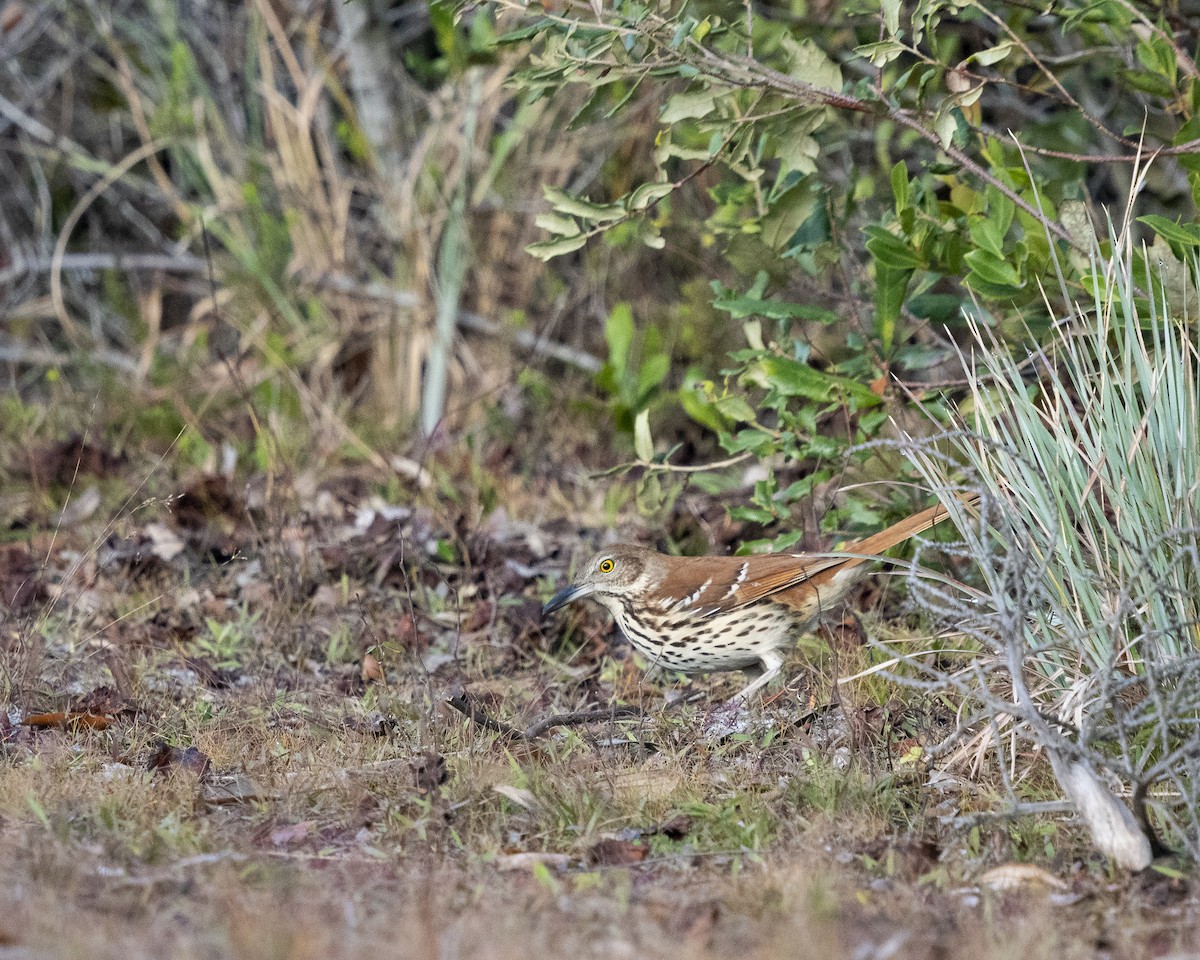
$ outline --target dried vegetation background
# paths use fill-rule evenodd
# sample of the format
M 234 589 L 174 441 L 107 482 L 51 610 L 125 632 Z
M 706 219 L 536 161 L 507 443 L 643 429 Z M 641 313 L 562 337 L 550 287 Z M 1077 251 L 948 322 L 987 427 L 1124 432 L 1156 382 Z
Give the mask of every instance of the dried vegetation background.
M 920 758 L 954 726 L 956 703 L 888 685 L 855 617 L 803 642 L 755 732 L 712 743 L 699 730 L 738 678 L 654 678 L 593 611 L 544 625 L 539 607 L 579 555 L 616 529 L 627 539 L 724 549 L 761 531 L 725 513 L 759 478 L 751 469 L 723 489 L 700 489 L 670 475 L 654 492 L 612 469 L 630 457 L 631 439 L 613 427 L 620 400 L 595 391 L 612 303 L 626 300 L 659 325 L 667 348 L 719 368 L 731 334 L 710 323 L 694 277 L 719 273 L 701 245 L 678 256 L 694 267 L 671 275 L 636 244 L 597 243 L 578 259 L 549 268 L 526 256 L 543 185 L 577 188 L 600 170 L 633 166 L 655 128 L 652 102 L 604 130 L 573 128 L 570 97 L 516 105 L 502 60 L 461 83 L 443 83 L 445 12 L 419 4 L 5 1 L 0 14 L 0 684 L 0 953 L 5 957 L 530 957 L 1087 957 L 1184 956 L 1195 950 L 1193 881 L 1174 867 L 1132 879 L 1109 871 L 1066 816 L 973 817 L 1012 784 L 977 756 L 932 772 Z M 912 640 L 924 628 L 886 585 L 867 586 L 855 601 L 872 636 Z M 698 427 L 678 421 L 657 436 L 699 457 L 718 455 Z M 1034 800 L 1049 774 L 1032 753 L 1012 763 Z M 426 391 L 440 351 L 446 360 L 442 399 Z

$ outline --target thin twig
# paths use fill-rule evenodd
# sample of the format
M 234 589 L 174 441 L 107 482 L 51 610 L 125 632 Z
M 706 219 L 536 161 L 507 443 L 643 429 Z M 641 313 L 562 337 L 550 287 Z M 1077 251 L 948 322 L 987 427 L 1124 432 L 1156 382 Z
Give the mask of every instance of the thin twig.
M 488 715 L 471 695 L 464 690 L 445 698 L 445 703 L 466 716 L 472 721 L 487 730 L 515 739 L 525 739 L 524 732 L 513 727 Z
M 696 465 L 678 465 L 667 463 L 648 463 L 642 465 L 648 470 L 654 472 L 674 472 L 678 473 L 705 472 L 727 468 L 743 462 L 753 456 L 752 452 L 746 451 L 724 460 Z
M 942 822 L 946 823 L 956 829 L 967 829 L 981 824 L 998 820 L 1016 819 L 1027 816 L 1057 813 L 1075 814 L 1074 804 L 1067 800 L 1026 802 L 1013 803 L 1005 809 L 980 811 L 969 814 L 942 818 Z
M 71 234 L 86 210 L 101 195 L 136 165 L 154 155 L 167 145 L 167 141 L 161 139 L 146 143 L 129 154 L 105 175 L 88 189 L 71 210 L 64 222 L 55 245 L 51 269 L 51 298 L 55 313 L 64 331 L 78 345 L 82 344 L 77 325 L 67 310 L 63 291 L 61 266 Z
M 451 694 L 444 702 L 487 730 L 515 740 L 535 740 L 553 728 L 585 725 L 591 723 L 627 719 L 642 719 L 645 714 L 641 707 L 619 706 L 589 709 L 551 715 L 535 722 L 523 730 L 490 716 L 466 690 L 460 690 Z M 698 695 L 681 698 L 665 706 L 664 711 L 669 711 L 677 707 L 694 701 Z
M 65 254 L 57 266 L 64 272 L 78 271 L 87 272 L 106 270 L 145 271 L 157 271 L 203 275 L 207 268 L 205 261 L 190 254 L 166 254 L 148 252 L 127 254 L 115 253 L 83 253 Z M 55 267 L 55 260 L 50 256 L 24 257 L 18 254 L 13 259 L 10 265 L 0 271 L 0 285 L 7 284 L 27 275 L 46 273 Z
M 596 722 L 640 717 L 642 713 L 641 707 L 623 706 L 578 711 L 550 716 L 531 724 L 523 733 L 524 739 L 534 739 L 551 729 L 557 727 L 576 726 Z
M 532 331 L 522 329 L 510 331 L 498 322 L 473 312 L 460 310 L 456 321 L 461 329 L 500 339 L 509 338 L 519 347 L 590 373 L 598 372 L 604 364 L 595 356 L 549 340 Z M 343 274 L 326 274 L 312 281 L 317 287 L 391 303 L 400 308 L 412 309 L 420 305 L 421 299 L 412 292 L 391 287 L 384 283 L 361 283 Z
M 109 350 L 92 350 L 67 353 L 0 340 L 0 363 L 11 363 L 52 368 L 63 368 L 81 364 L 97 364 L 115 369 L 134 376 L 138 373 L 138 365 L 136 360 L 118 352 Z

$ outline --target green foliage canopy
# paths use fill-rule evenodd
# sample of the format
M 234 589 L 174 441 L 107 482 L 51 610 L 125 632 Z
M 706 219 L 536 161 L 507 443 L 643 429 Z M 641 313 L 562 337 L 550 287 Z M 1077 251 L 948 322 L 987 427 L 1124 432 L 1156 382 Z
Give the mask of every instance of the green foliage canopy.
M 880 0 L 845 4 L 685 2 L 568 3 L 539 15 L 508 0 L 497 6 L 521 10 L 526 22 L 499 39 L 529 52 L 515 82 L 528 98 L 556 96 L 565 85 L 583 86 L 589 95 L 575 122 L 613 115 L 648 97 L 657 98 L 659 130 L 646 149 L 650 177 L 601 198 L 547 188 L 548 211 L 538 220 L 548 236 L 529 250 L 543 260 L 566 255 L 621 224 L 657 250 L 674 234 L 696 232 L 719 246 L 741 287 L 714 283 L 714 306 L 746 324 L 750 348 L 736 354 L 724 388 L 700 382 L 684 406 L 717 423 L 726 449 L 817 462 L 875 435 L 905 393 L 889 389 L 895 375 L 917 394 L 928 390 L 919 373 L 950 362 L 967 317 L 1012 337 L 1041 336 L 1070 306 L 1058 293 L 1092 299 L 1088 258 L 1105 205 L 1123 205 L 1132 192 L 1135 157 L 1156 153 L 1142 199 L 1152 212 L 1143 220 L 1167 270 L 1198 241 L 1192 221 L 1200 187 L 1200 126 L 1197 122 L 1196 26 L 1169 10 L 1118 0 L 1059 3 L 1045 10 L 1018 3 Z M 702 184 L 709 214 L 704 224 L 673 222 L 672 201 Z M 756 517 L 765 520 L 812 485 L 780 491 L 767 482 L 755 500 Z M 833 439 L 826 425 L 835 412 L 853 426 Z

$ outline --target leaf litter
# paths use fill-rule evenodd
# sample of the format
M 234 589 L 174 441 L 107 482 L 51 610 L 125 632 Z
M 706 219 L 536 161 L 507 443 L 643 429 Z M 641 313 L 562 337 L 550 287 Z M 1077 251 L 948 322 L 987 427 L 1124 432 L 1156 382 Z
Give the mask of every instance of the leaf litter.
M 67 877 L 98 871 L 153 891 L 145 944 L 160 942 L 156 911 L 176 912 L 235 935 L 220 889 L 242 890 L 259 927 L 288 899 L 316 918 L 337 904 L 344 956 L 376 951 L 401 931 L 436 930 L 480 944 L 511 926 L 515 906 L 525 931 L 488 955 L 522 957 L 529 939 L 567 929 L 646 956 L 786 955 L 787 944 L 826 942 L 829 956 L 934 956 L 967 948 L 990 956 L 980 920 L 989 897 L 1004 897 L 1008 919 L 989 920 L 997 931 L 1032 925 L 1046 934 L 1030 957 L 1063 954 L 1065 943 L 1120 942 L 1131 957 L 1143 940 L 1097 919 L 1093 904 L 1120 913 L 1123 894 L 1061 820 L 1054 824 L 1055 854 L 1039 864 L 1014 863 L 1048 836 L 1027 825 L 1029 838 L 997 821 L 973 840 L 945 826 L 985 788 L 958 773 L 922 767 L 920 722 L 904 702 L 825 702 L 797 659 L 794 682 L 753 709 L 755 722 L 714 740 L 702 731 L 735 680 L 654 677 L 588 608 L 550 626 L 540 622 L 540 604 L 582 546 L 574 526 L 526 521 L 512 502 L 471 523 L 416 494 L 404 505 L 310 481 L 307 504 L 211 474 L 127 517 L 99 536 L 105 513 L 88 498 L 53 545 L 5 544 L 0 577 L 9 663 L 29 660 L 0 719 L 0 747 L 10 774 L 0 790 L 1 842 L 20 872 L 54 860 Z M 103 476 L 128 469 L 127 460 L 76 444 L 41 452 L 32 476 L 55 483 L 72 455 L 85 473 Z M 1165 876 L 1133 895 L 1144 931 L 1153 927 L 1156 896 L 1176 918 L 1196 900 L 1190 884 Z M 861 622 L 849 618 L 831 629 L 829 644 L 847 661 L 862 655 Z M 257 863 L 294 872 L 264 886 L 222 871 Z M 117 916 L 102 898 L 75 902 L 103 927 Z M 43 901 L 8 890 L 0 899 L 23 917 Z M 504 892 L 475 892 L 468 913 L 454 891 L 485 890 L 495 870 L 506 878 Z M 50 929 L 34 922 L 17 935 L 17 943 L 45 943 Z M 396 912 L 386 898 L 429 887 L 440 884 Z

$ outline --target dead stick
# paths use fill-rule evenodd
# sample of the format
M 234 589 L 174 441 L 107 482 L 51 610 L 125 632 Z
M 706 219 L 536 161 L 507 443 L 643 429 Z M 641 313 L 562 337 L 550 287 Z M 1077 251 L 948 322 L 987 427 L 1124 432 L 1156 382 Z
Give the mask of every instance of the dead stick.
M 450 706 L 462 713 L 474 722 L 488 730 L 516 739 L 525 739 L 524 732 L 491 717 L 464 691 L 448 696 L 445 702 Z
M 523 736 L 527 739 L 533 739 L 553 728 L 578 725 L 594 722 L 640 717 L 643 713 L 639 707 L 626 706 L 600 709 L 585 710 L 549 716 L 530 725 L 524 732 Z
M 641 708 L 630 706 L 583 710 L 550 716 L 535 722 L 523 731 L 492 717 L 465 691 L 459 690 L 446 698 L 446 703 L 486 729 L 514 739 L 531 740 L 538 738 L 552 728 L 579 725 L 607 720 L 637 718 L 642 716 Z M 685 697 L 666 707 L 670 709 L 679 704 L 691 701 L 695 697 Z

